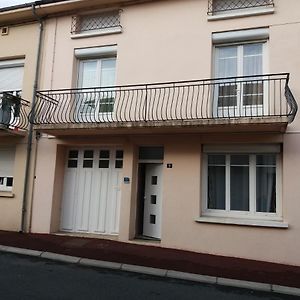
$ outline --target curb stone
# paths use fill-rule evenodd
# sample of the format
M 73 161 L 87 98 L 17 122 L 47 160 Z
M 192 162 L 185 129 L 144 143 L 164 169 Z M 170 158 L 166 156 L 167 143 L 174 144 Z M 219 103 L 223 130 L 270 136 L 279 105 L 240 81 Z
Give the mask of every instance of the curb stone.
M 215 277 L 204 275 L 195 274 L 191 273 L 187 273 L 178 271 L 168 270 L 167 273 L 166 277 L 177 279 L 179 279 L 193 281 L 204 283 L 215 284 L 217 283 L 217 277 Z
M 37 257 L 41 256 L 43 252 L 42 251 L 38 251 L 29 249 L 17 248 L 16 247 L 4 246 L 0 245 L 0 251 L 12 253 L 19 254 L 27 255 L 31 256 L 35 256 Z
M 256 290 L 270 292 L 272 291 L 272 287 L 271 284 L 255 282 L 239 280 L 226 278 L 217 278 L 217 282 L 215 282 L 219 285 L 229 286 L 236 287 L 251 289 Z
M 95 267 L 106 268 L 111 269 L 120 270 L 122 265 L 120 264 L 122 263 L 118 263 L 106 261 L 94 260 L 92 259 L 82 258 L 79 260 L 79 264 L 81 265 Z
M 260 291 L 270 292 L 291 295 L 296 296 L 300 296 L 300 288 L 297 288 L 272 284 L 231 279 L 190 273 L 148 267 L 104 261 L 83 258 L 49 252 L 45 252 L 28 249 L 0 245 L 0 252 L 7 252 L 11 253 L 37 257 L 69 263 L 85 266 L 90 266 L 111 269 L 117 269 L 125 271 L 170 278 L 213 284 L 243 288 Z
M 276 285 L 272 285 L 272 291 L 276 293 L 287 294 L 289 295 L 300 296 L 300 289 L 298 288 L 289 287 L 285 286 Z
M 58 254 L 50 252 L 43 252 L 41 255 L 42 258 L 46 258 L 47 259 L 60 261 L 70 263 L 75 263 L 75 264 L 79 263 L 79 262 L 81 258 L 79 257 L 70 256 L 66 255 Z
M 167 271 L 167 270 L 155 268 L 141 266 L 135 265 L 126 264 L 122 264 L 121 269 L 121 270 L 131 272 L 140 273 L 150 275 L 158 276 L 162 277 L 166 277 Z

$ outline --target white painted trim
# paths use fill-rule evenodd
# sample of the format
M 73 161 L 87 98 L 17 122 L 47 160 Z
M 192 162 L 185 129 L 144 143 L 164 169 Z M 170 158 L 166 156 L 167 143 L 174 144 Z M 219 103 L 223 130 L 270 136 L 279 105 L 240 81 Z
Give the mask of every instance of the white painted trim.
M 114 28 L 105 29 L 101 29 L 91 32 L 85 32 L 71 35 L 71 39 L 76 39 L 85 38 L 101 36 L 105 35 L 114 34 L 122 33 L 123 32 L 122 27 L 116 27 Z
M 74 53 L 76 58 L 81 59 L 85 58 L 89 58 L 105 56 L 116 56 L 117 52 L 117 46 L 115 45 L 111 45 L 109 46 L 95 47 L 85 48 L 81 48 L 75 49 Z
M 289 227 L 288 223 L 284 222 L 267 220 L 261 220 L 238 218 L 217 217 L 207 216 L 202 216 L 194 220 L 197 221 L 195 222 L 202 223 L 224 224 L 233 225 L 253 226 L 255 227 L 264 227 L 279 228 L 286 229 Z
M 242 30 L 232 31 L 213 33 L 212 36 L 212 42 L 215 44 L 221 44 L 233 42 L 242 42 L 256 40 L 264 40 L 269 38 L 269 29 L 267 28 L 260 28 L 256 29 L 252 29 Z
M 207 20 L 210 21 L 224 20 L 226 19 L 239 18 L 243 17 L 256 16 L 261 15 L 272 14 L 276 11 L 275 10 L 272 6 L 272 8 L 259 8 L 248 10 L 250 9 L 245 9 L 230 11 L 228 11 L 207 17 Z
M 12 188 L 10 191 L 5 191 L 1 190 L 0 193 L 0 198 L 14 198 L 15 196 L 15 194 L 11 192 Z

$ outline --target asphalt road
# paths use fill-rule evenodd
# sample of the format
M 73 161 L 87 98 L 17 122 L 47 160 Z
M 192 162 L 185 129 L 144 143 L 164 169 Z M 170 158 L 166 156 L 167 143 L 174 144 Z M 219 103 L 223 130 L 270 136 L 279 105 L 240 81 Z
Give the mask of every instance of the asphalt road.
M 0 300 L 21 299 L 39 300 L 46 299 L 86 299 L 90 300 L 97 299 L 121 299 L 140 300 L 155 299 L 174 300 L 178 299 L 217 300 L 256 300 L 270 299 L 274 300 L 285 299 L 299 299 L 298 297 L 250 291 L 250 290 L 195 283 L 178 280 L 169 279 L 124 272 L 85 267 L 69 264 L 60 263 L 48 260 L 5 253 L 0 253 Z

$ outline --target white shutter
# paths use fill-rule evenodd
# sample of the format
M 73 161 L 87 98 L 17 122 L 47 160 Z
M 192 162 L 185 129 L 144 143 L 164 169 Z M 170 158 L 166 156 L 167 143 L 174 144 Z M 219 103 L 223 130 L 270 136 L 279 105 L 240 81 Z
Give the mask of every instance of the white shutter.
M 9 147 L 11 148 L 0 148 L 0 177 L 13 177 L 13 173 L 15 156 L 15 148 L 13 147 Z
M 24 60 L 12 60 L 8 61 L 4 61 L 0 62 L 0 92 L 7 91 L 15 91 L 22 90 L 23 81 L 24 65 Z

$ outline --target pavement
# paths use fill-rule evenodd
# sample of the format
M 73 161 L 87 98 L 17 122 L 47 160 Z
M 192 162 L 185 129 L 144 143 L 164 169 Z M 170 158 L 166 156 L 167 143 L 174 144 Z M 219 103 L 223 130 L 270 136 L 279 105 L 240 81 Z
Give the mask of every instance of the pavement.
M 166 277 L 231 286 L 236 286 L 253 289 L 291 294 L 300 296 L 300 267 L 236 258 L 212 255 L 174 249 L 134 244 L 102 239 L 77 237 L 64 235 L 46 234 L 29 234 L 13 232 L 0 231 L 0 251 L 19 253 L 72 263 L 128 271 Z
M 226 300 L 293 300 L 298 298 L 294 296 L 284 295 L 223 286 L 210 284 L 201 284 L 193 282 L 159 277 L 121 271 L 98 268 L 94 268 L 48 260 L 37 257 L 33 257 L 0 252 L 0 264 L 1 268 L 0 277 L 0 299 L 11 300 L 51 300 L 66 299 L 79 300 L 83 299 L 96 300 L 102 299 L 109 300 L 115 300 L 119 299 L 126 300 L 157 300 L 161 299 L 166 300 L 192 300 L 196 299 L 211 300 L 219 299 Z

